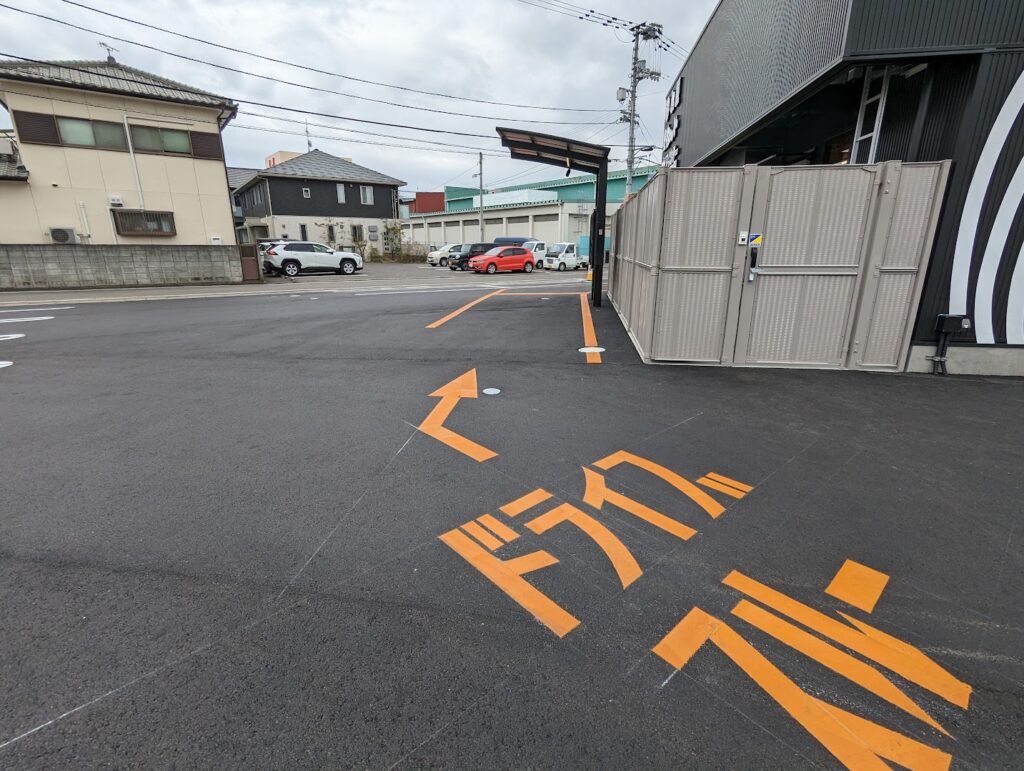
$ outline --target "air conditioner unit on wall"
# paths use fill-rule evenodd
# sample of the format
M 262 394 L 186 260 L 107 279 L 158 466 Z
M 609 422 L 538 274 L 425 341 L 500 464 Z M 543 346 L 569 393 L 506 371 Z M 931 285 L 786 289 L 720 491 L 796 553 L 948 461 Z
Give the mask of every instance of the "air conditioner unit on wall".
M 124 206 L 124 202 L 122 196 L 111 195 L 108 200 L 111 207 L 118 208 Z
M 49 235 L 52 243 L 59 244 L 72 244 L 77 243 L 78 238 L 74 228 L 49 228 Z

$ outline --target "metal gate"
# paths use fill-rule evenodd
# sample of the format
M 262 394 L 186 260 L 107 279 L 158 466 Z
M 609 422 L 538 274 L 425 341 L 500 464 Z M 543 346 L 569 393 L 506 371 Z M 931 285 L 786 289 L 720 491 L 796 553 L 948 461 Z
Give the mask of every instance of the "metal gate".
M 949 163 L 888 163 L 866 166 L 703 168 L 664 170 L 617 213 L 609 295 L 644 360 L 734 365 L 901 370 L 905 365 L 910 336 L 949 170 Z

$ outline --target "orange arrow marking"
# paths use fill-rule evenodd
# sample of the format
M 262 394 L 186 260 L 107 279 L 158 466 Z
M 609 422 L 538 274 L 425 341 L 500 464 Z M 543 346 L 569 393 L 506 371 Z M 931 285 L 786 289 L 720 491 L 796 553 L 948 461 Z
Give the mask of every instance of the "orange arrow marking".
M 440 401 L 419 426 L 419 430 L 460 452 L 479 462 L 483 462 L 497 456 L 495 452 L 445 427 L 444 422 L 461 399 L 466 398 L 476 399 L 479 395 L 475 368 L 467 372 L 431 393 L 430 397 L 440 397 Z

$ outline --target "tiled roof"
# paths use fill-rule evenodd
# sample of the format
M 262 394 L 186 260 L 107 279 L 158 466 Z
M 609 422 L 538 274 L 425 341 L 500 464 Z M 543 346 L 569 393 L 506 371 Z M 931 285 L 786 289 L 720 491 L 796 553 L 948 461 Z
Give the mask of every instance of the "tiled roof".
M 153 74 L 109 60 L 77 60 L 38 62 L 29 62 L 10 60 L 0 60 L 0 79 L 18 80 L 127 95 L 136 97 L 234 110 L 238 107 L 229 99 Z
M 404 181 L 391 177 L 319 150 L 316 149 L 258 172 L 264 176 L 279 176 L 334 180 L 338 181 L 370 183 L 399 186 L 406 185 Z
M 27 180 L 29 175 L 27 170 L 18 168 L 18 162 L 15 156 L 8 154 L 0 154 L 0 180 Z
M 250 181 L 255 176 L 260 173 L 260 169 L 250 168 L 227 167 L 227 173 L 230 189 L 235 190 L 241 187 Z

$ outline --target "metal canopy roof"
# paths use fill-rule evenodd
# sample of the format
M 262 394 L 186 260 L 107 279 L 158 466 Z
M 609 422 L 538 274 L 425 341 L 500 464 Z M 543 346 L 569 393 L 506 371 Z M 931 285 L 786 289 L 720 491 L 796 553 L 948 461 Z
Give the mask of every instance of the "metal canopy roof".
M 514 159 L 532 161 L 589 173 L 597 173 L 602 167 L 606 168 L 610 151 L 608 147 L 526 130 L 501 127 L 497 127 L 496 131 Z

